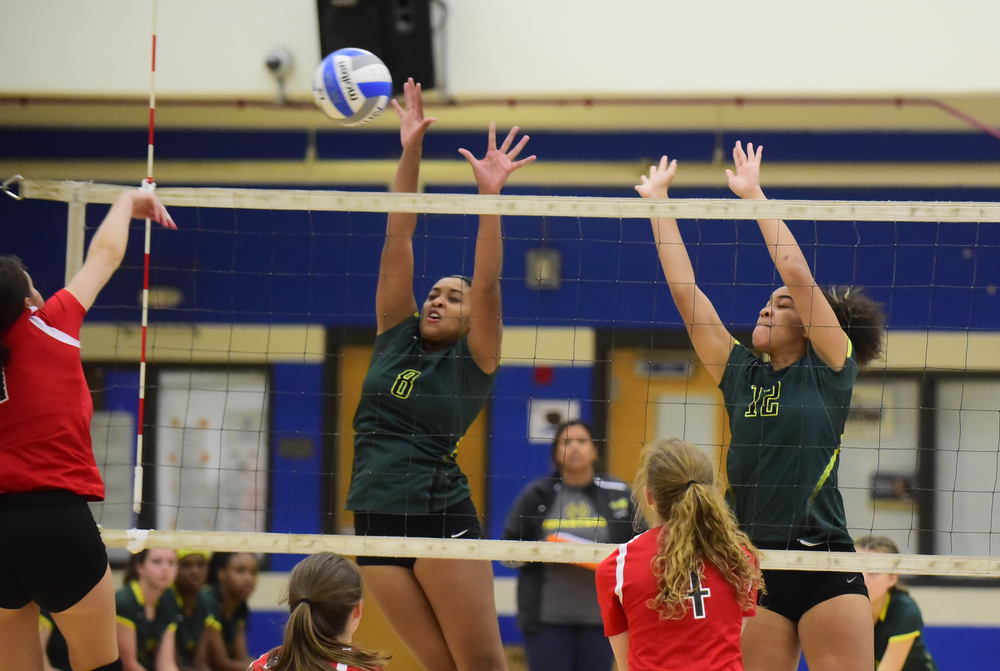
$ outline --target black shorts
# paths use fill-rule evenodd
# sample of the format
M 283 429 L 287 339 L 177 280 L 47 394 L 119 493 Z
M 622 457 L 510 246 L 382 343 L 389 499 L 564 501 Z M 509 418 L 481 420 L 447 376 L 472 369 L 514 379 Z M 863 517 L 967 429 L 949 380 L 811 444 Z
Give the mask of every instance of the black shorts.
M 766 593 L 758 593 L 758 605 L 763 607 L 797 624 L 801 617 L 813 607 L 825 601 L 844 594 L 859 594 L 868 598 L 868 593 L 862 573 L 818 571 L 781 570 L 765 569 L 762 572 Z M 814 549 L 815 551 L 854 552 L 853 546 L 841 545 Z M 789 549 L 801 550 L 806 548 L 801 546 Z
M 439 512 L 428 514 L 399 514 L 364 511 L 354 512 L 355 534 L 361 536 L 383 536 L 478 539 L 482 537 L 480 524 L 475 506 L 471 499 L 466 499 Z M 399 566 L 413 570 L 416 558 L 358 556 L 357 564 L 363 566 L 384 565 Z
M 59 613 L 78 603 L 102 580 L 108 568 L 107 552 L 98 528 L 84 497 L 65 490 L 47 490 L 35 492 L 0 494 L 0 608 L 16 610 L 24 607 L 33 601 L 50 612 Z

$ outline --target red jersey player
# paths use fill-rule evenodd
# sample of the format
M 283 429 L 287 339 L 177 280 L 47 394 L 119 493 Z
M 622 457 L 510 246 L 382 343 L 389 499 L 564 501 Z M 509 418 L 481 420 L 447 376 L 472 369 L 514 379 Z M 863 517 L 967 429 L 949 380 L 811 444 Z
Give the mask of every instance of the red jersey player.
M 644 491 L 658 525 L 624 544 L 601 563 L 595 576 L 606 636 L 612 644 L 619 671 L 653 671 L 698 669 L 702 671 L 742 671 L 740 640 L 743 619 L 753 615 L 760 578 L 756 551 L 741 531 L 715 485 L 713 468 L 707 457 L 693 444 L 673 438 L 656 442 L 645 449 L 634 492 Z
M 94 460 L 90 440 L 91 400 L 81 365 L 79 335 L 83 317 L 123 259 L 132 218 L 152 218 L 168 228 L 177 228 L 163 206 L 151 192 L 137 190 L 121 194 L 93 236 L 85 262 L 67 286 L 44 303 L 17 256 L 0 256 L 0 501 L 0 533 L 6 549 L 0 551 L 0 643 L 5 667 L 20 669 L 42 668 L 42 653 L 38 636 L 39 607 L 49 610 L 67 642 L 71 666 L 80 671 L 115 671 L 122 668 L 117 646 L 114 589 L 101 535 L 86 503 L 103 499 L 104 488 Z
M 285 630 L 283 645 L 273 649 L 251 664 L 248 671 L 296 671 L 329 667 L 338 671 L 381 671 L 389 657 L 379 652 L 356 647 L 351 644 L 352 637 L 360 622 L 362 611 L 363 585 L 359 569 L 351 560 L 336 553 L 326 552 L 309 556 L 294 567 L 290 575 L 287 596 L 290 614 Z

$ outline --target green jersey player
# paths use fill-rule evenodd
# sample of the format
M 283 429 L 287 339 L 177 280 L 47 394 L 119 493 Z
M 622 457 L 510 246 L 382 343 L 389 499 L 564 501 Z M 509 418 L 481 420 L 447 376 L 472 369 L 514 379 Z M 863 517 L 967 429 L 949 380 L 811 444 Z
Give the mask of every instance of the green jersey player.
M 458 441 L 481 410 L 493 386 L 499 362 L 502 331 L 500 284 L 503 239 L 499 215 L 481 215 L 479 222 L 472 279 L 456 276 L 438 279 L 424 300 L 419 316 L 414 290 L 413 237 L 417 221 L 416 214 L 389 213 L 376 293 L 377 335 L 372 359 L 355 417 L 354 463 L 347 507 L 353 511 L 357 535 L 480 538 L 480 525 L 467 482 L 455 460 Z M 506 667 L 494 602 L 492 568 L 489 562 L 456 559 L 359 557 L 363 579 L 397 633 L 425 669 Z M 424 132 L 435 119 L 423 117 L 420 85 L 409 79 L 404 88 L 405 108 L 393 101 L 401 122 L 402 154 L 393 187 L 394 192 L 416 192 Z M 469 161 L 481 194 L 498 194 L 512 172 L 535 158 L 516 159 L 529 138 L 524 136 L 515 144 L 516 126 L 497 147 L 495 124 L 490 125 L 487 156 L 479 161 L 467 149 L 458 150 Z M 434 242 L 428 242 L 429 253 L 434 254 Z
M 840 443 L 858 367 L 880 354 L 883 318 L 879 305 L 856 290 L 821 290 L 817 285 L 800 247 L 783 220 L 764 219 L 757 221 L 767 248 L 784 285 L 773 292 L 757 317 L 751 344 L 743 345 L 731 336 L 709 299 L 696 284 L 693 268 L 674 218 L 653 218 L 654 239 L 670 289 L 700 361 L 721 387 L 728 412 L 732 439 L 726 463 L 732 504 L 741 527 L 758 547 L 776 549 L 853 550 L 837 485 Z M 766 669 L 794 670 L 803 650 L 812 671 L 871 671 L 874 665 L 868 598 L 860 573 L 766 571 L 756 617 L 749 619 L 742 639 L 744 668 L 750 671 Z M 735 170 L 726 170 L 731 190 L 744 199 L 764 199 L 760 184 L 761 149 L 734 147 Z M 644 198 L 665 198 L 678 165 L 664 156 L 636 188 Z

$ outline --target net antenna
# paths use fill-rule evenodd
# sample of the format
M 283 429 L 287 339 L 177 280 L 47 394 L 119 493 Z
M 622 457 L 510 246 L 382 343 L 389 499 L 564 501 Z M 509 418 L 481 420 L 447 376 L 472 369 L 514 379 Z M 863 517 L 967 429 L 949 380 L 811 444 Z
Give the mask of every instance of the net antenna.
M 137 440 L 134 472 L 132 509 L 134 514 L 139 514 L 142 506 L 143 484 L 143 434 L 146 376 L 146 362 L 148 311 L 150 253 L 151 241 L 151 220 L 146 217 L 144 227 L 144 244 L 143 287 L 141 303 L 141 341 L 139 374 Z M 152 192 L 155 188 L 153 177 L 154 152 L 156 51 L 157 34 L 156 30 L 157 8 L 157 0 L 152 0 L 152 45 L 149 114 L 148 148 L 147 153 L 147 175 L 141 185 L 142 189 Z

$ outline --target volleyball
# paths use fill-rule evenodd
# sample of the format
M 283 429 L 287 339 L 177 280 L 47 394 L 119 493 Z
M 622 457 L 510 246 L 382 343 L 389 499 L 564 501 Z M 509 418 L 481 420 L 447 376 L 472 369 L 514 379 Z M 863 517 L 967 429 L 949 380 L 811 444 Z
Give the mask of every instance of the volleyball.
M 385 108 L 392 94 L 392 78 L 386 66 L 377 56 L 365 50 L 356 48 L 345 48 L 333 52 L 324 58 L 314 74 L 313 91 L 316 104 L 330 117 L 348 126 L 363 124 L 379 115 Z

